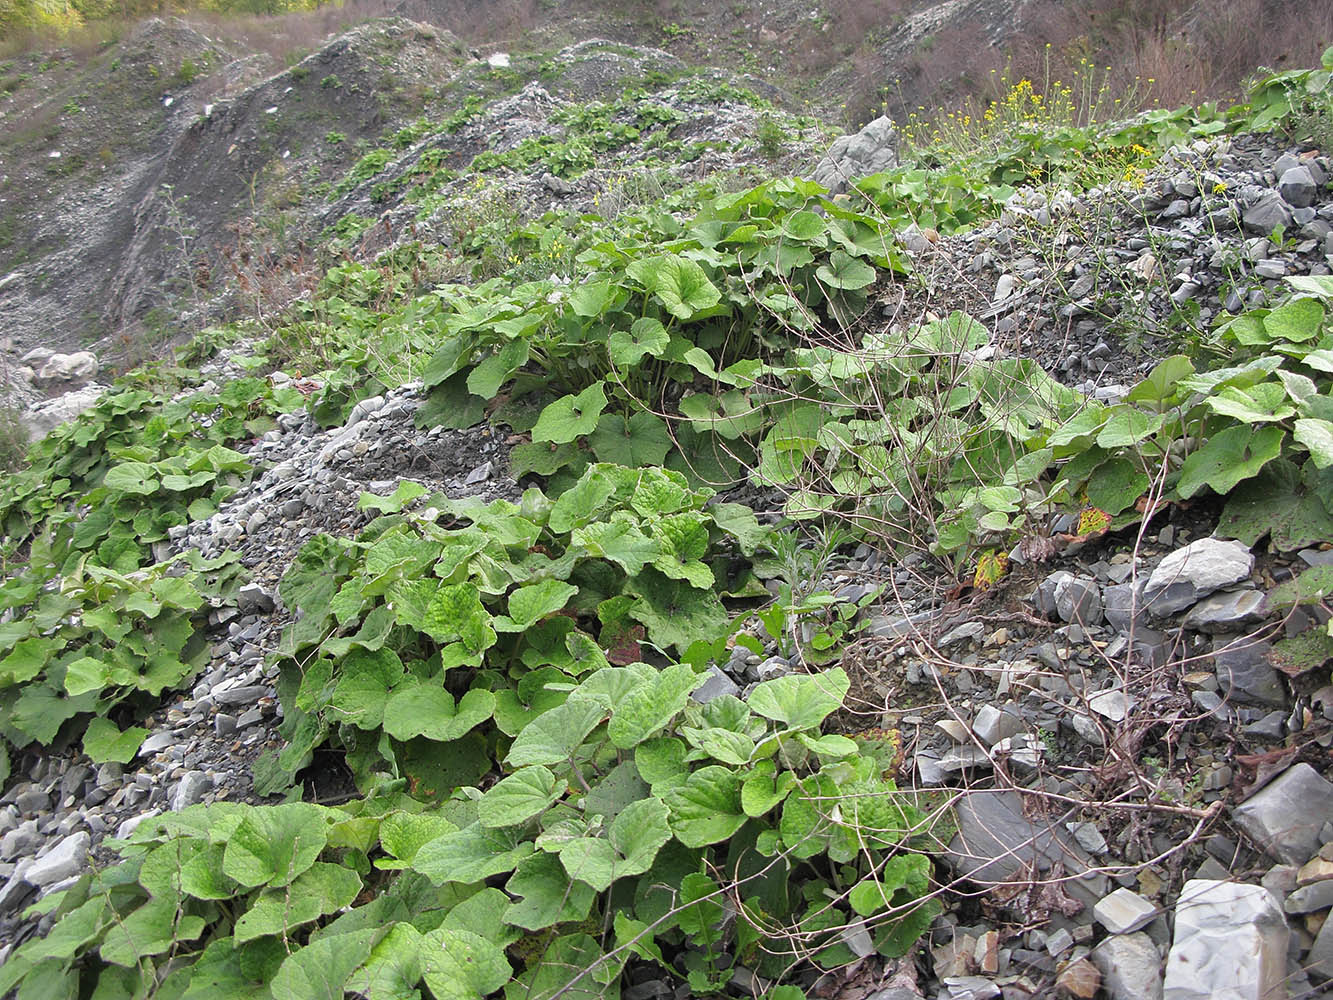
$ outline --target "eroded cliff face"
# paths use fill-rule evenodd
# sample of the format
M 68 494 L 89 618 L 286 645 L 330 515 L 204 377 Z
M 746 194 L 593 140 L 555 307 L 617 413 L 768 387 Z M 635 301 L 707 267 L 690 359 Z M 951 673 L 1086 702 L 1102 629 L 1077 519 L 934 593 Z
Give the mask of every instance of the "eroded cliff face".
M 175 334 L 153 311 L 167 302 L 200 303 L 225 276 L 220 251 L 237 245 L 242 221 L 296 224 L 312 209 L 320 177 L 339 177 L 361 139 L 371 139 L 421 113 L 430 89 L 448 80 L 466 55 L 457 40 L 436 29 L 399 20 L 370 23 L 337 39 L 280 74 L 257 80 L 259 63 L 182 22 L 153 20 L 71 73 L 28 109 L 11 104 L 5 114 L 3 210 L 7 240 L 0 258 L 5 334 L 18 356 L 37 346 L 68 348 L 108 338 L 126 348 L 143 337 Z

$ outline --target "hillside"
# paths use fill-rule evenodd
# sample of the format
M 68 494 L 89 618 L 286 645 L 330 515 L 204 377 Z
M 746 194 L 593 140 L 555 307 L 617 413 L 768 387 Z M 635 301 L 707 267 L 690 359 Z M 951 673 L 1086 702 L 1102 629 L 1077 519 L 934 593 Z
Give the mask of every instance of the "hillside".
M 1106 998 L 1323 995 L 1333 981 L 1333 605 L 1333 47 L 1317 66 L 1257 73 L 1239 101 L 1122 112 L 1075 95 L 1101 71 L 1058 85 L 1016 77 L 976 114 L 846 122 L 802 96 L 850 71 L 849 54 L 783 73 L 806 38 L 802 12 L 548 4 L 493 4 L 482 32 L 473 5 L 437 3 L 357 24 L 275 71 L 234 35 L 177 18 L 150 18 L 86 59 L 30 55 L 0 109 L 5 358 L 12 411 L 37 439 L 0 485 L 0 994 L 25 997 L 470 998 Z M 858 43 L 905 67 L 894 41 L 945 31 L 947 13 L 1000 42 L 1040 9 L 971 1 L 899 10 Z M 719 68 L 724 41 L 754 53 L 754 31 L 776 56 Z

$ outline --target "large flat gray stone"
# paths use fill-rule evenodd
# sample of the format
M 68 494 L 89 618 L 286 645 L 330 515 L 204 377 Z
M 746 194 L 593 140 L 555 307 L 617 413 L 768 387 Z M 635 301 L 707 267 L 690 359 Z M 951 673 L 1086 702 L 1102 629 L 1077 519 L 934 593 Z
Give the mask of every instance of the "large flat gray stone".
M 1309 765 L 1303 762 L 1295 765 L 1232 810 L 1232 818 L 1249 837 L 1276 859 L 1288 864 L 1302 865 L 1320 848 L 1320 829 L 1333 814 L 1333 785 L 1324 779 Z
M 1030 875 L 1037 879 L 1058 874 L 1066 877 L 1062 884 L 1068 893 L 1091 908 L 1105 893 L 1106 878 L 1089 871 L 1092 859 L 1067 836 L 1054 818 L 1048 822 L 1024 816 L 1020 793 L 1003 790 L 978 790 L 967 793 L 954 809 L 959 829 L 948 848 L 948 860 L 960 874 L 979 886 L 997 885 Z

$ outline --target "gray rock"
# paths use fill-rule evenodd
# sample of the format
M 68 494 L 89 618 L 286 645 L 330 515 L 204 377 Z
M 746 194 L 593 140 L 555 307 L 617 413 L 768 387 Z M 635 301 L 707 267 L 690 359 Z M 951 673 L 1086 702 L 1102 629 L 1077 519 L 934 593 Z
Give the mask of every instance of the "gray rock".
M 1327 817 L 1333 814 L 1333 785 L 1320 776 L 1310 765 L 1302 762 L 1296 764 L 1232 810 L 1232 818 L 1249 837 L 1276 859 L 1288 864 L 1303 865 L 1320 846 L 1320 830 Z
M 1283 995 L 1289 931 L 1282 913 L 1271 894 L 1261 886 L 1219 881 L 1193 879 L 1185 883 L 1175 909 L 1175 937 L 1167 960 L 1163 996 L 1165 1000 L 1266 1000 Z
M 1268 236 L 1280 227 L 1284 230 L 1290 227 L 1294 221 L 1290 207 L 1278 192 L 1269 190 L 1245 210 L 1242 217 L 1242 224 L 1246 231 L 1259 236 Z
M 1102 974 L 1102 986 L 1111 1000 L 1162 1000 L 1161 956 L 1153 942 L 1144 932 L 1120 935 L 1114 935 L 1101 942 L 1091 953 L 1091 959 Z
M 971 726 L 973 733 L 989 747 L 993 747 L 1003 739 L 1016 736 L 1025 732 L 1027 728 L 1022 718 L 1012 711 L 1007 711 L 1003 708 L 987 704 L 979 710 Z
M 832 142 L 827 154 L 814 169 L 813 180 L 829 190 L 830 196 L 846 192 L 855 180 L 892 168 L 898 164 L 898 138 L 893 121 L 885 115 L 872 121 L 855 134 L 842 136 Z
M 28 820 L 4 835 L 0 840 L 0 860 L 9 861 L 31 856 L 40 848 L 44 841 L 38 830 L 36 820 Z
M 1103 613 L 1106 622 L 1121 632 L 1126 632 L 1146 625 L 1147 619 L 1143 597 L 1146 581 L 1141 579 L 1136 581 L 1108 586 L 1103 589 Z
M 1073 579 L 1073 574 L 1063 570 L 1059 570 L 1052 573 L 1044 579 L 1030 596 L 1029 600 L 1040 613 L 1048 618 L 1054 618 L 1058 616 L 1056 600 L 1056 591 L 1063 584 Z
M 549 172 L 542 174 L 540 180 L 543 186 L 558 196 L 567 196 L 577 192 L 577 186 Z
M 91 839 L 88 833 L 80 832 L 66 837 L 59 841 L 43 856 L 37 859 L 28 869 L 25 878 L 31 884 L 40 888 L 48 886 L 78 874 L 87 866 Z
M 922 626 L 936 617 L 934 611 L 923 611 L 904 616 L 878 616 L 872 619 L 869 629 L 872 636 L 883 638 L 898 638 L 917 634 L 923 630 Z
M 755 667 L 755 676 L 760 681 L 764 681 L 792 673 L 792 667 L 786 659 L 780 656 L 771 656 Z
M 1326 919 L 1303 965 L 1307 971 L 1314 973 L 1326 979 L 1333 979 L 1333 917 Z
M 739 696 L 740 688 L 734 681 L 714 665 L 710 665 L 706 681 L 690 695 L 696 703 L 704 704 L 726 695 Z
M 273 596 L 262 586 L 255 584 L 248 584 L 240 588 L 237 594 L 237 606 L 242 614 L 267 614 L 272 612 L 276 606 Z
M 1091 854 L 1096 855 L 1105 853 L 1110 847 L 1099 829 L 1092 822 L 1078 822 L 1066 823 L 1065 826 L 1079 846 Z
M 1071 576 L 1056 583 L 1053 596 L 1056 612 L 1062 621 L 1089 626 L 1100 624 L 1102 620 L 1102 600 L 1099 586 L 1095 580 Z
M 1265 616 L 1263 611 L 1264 595 L 1253 589 L 1235 591 L 1225 591 L 1213 594 L 1199 602 L 1188 612 L 1182 623 L 1185 627 L 1208 632 L 1224 631 L 1239 626 L 1257 623 Z
M 999 885 L 1023 873 L 1039 876 L 1057 867 L 1080 876 L 1064 883 L 1065 890 L 1090 907 L 1105 894 L 1105 876 L 1089 872 L 1090 858 L 1049 823 L 1031 821 L 1024 816 L 1020 794 L 1012 791 L 975 790 L 965 793 L 955 809 L 958 831 L 949 846 L 947 859 L 961 875 L 981 886 Z
M 1304 914 L 1333 907 L 1333 878 L 1309 884 L 1294 890 L 1284 901 L 1283 908 L 1288 914 Z
M 211 788 L 212 782 L 203 772 L 196 770 L 191 770 L 182 777 L 174 790 L 171 801 L 171 811 L 179 811 L 200 802 L 205 792 Z
M 263 685 L 241 685 L 228 689 L 214 692 L 212 696 L 217 703 L 223 705 L 234 705 L 249 704 L 270 693 L 270 689 Z
M 146 757 L 165 749 L 177 742 L 178 737 L 170 731 L 152 733 L 140 746 L 139 755 Z
M 1318 192 L 1318 186 L 1309 168 L 1303 164 L 1286 169 L 1280 176 L 1278 190 L 1284 200 L 1290 205 L 1296 208 L 1305 208 L 1314 205 Z
M 30 859 L 26 859 L 17 865 L 0 890 L 0 917 L 8 916 L 18 911 L 27 904 L 33 892 L 33 886 L 27 882 L 26 874 L 32 863 Z
M 1094 918 L 1113 934 L 1126 934 L 1140 929 L 1156 917 L 1158 913 L 1157 907 L 1129 889 L 1121 887 L 1098 902 L 1093 911 Z
M 1165 617 L 1182 610 L 1215 591 L 1248 577 L 1253 568 L 1253 557 L 1248 548 L 1238 542 L 1205 537 L 1167 555 L 1153 571 L 1143 592 L 1150 613 L 1157 617 Z
M 1286 703 L 1286 690 L 1276 670 L 1266 658 L 1272 647 L 1267 641 L 1257 641 L 1247 636 L 1235 639 L 1218 638 L 1214 640 L 1212 656 L 1214 668 L 1221 691 L 1231 701 L 1265 706 L 1280 707 Z

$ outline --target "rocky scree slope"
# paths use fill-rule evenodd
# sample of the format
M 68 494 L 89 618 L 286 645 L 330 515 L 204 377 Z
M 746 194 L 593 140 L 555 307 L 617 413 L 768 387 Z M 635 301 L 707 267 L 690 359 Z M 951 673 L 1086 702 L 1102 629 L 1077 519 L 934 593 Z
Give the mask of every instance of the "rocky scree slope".
M 232 50 L 181 21 L 150 20 L 78 68 L 65 70 L 59 62 L 45 72 L 61 74 L 53 88 L 25 81 L 9 94 L 4 111 L 4 240 L 0 252 L 8 350 L 15 360 L 35 346 L 69 350 L 107 338 L 106 349 L 124 351 L 142 339 L 145 316 L 156 337 L 180 335 L 179 320 L 147 315 L 168 301 L 201 302 L 212 283 L 229 277 L 219 251 L 246 248 L 235 227 L 244 220 L 276 222 L 301 204 L 304 186 L 346 168 L 358 140 L 372 138 L 420 113 L 427 90 L 449 79 L 467 55 L 456 39 L 400 21 L 371 24 L 348 33 L 281 74 L 256 82 L 253 58 Z M 326 140 L 337 129 L 345 142 Z
M 1326 589 L 1291 599 L 1292 581 L 1329 562 L 1318 488 L 1299 497 L 1296 518 L 1261 515 L 1239 541 L 1217 525 L 1222 498 L 1154 506 L 1143 529 L 1115 532 L 1036 508 L 1028 541 L 1008 554 L 1019 569 L 995 589 L 960 590 L 955 571 L 923 553 L 888 557 L 874 544 L 787 551 L 787 567 L 757 561 L 762 589 L 735 591 L 759 603 L 772 588 L 794 622 L 751 617 L 732 643 L 713 647 L 687 719 L 729 732 L 725 720 L 790 683 L 803 704 L 824 694 L 794 685 L 846 671 L 848 688 L 830 728 L 890 750 L 879 760 L 924 811 L 949 818 L 924 826 L 911 856 L 928 858 L 941 908 L 920 948 L 905 959 L 873 957 L 898 948 L 871 935 L 894 925 L 841 911 L 846 926 L 813 925 L 836 971 L 800 966 L 786 986 L 846 998 L 1159 994 L 1206 997 L 1242 982 L 1304 996 L 1329 977 L 1327 825 L 1307 821 L 1329 811 Z M 338 545 L 314 537 L 377 539 L 437 521 L 441 510 L 486 524 L 465 498 L 512 501 L 534 518 L 551 515 L 522 486 L 533 481 L 531 445 L 543 432 L 512 409 L 469 427 L 440 428 L 438 366 L 383 392 L 345 394 L 329 409 L 321 385 L 280 370 L 246 381 L 267 346 L 250 341 L 205 366 L 180 397 L 194 434 L 213 429 L 237 450 L 182 470 L 153 472 L 144 452 L 122 451 L 101 473 L 133 494 L 172 481 L 189 499 L 193 474 L 230 492 L 167 523 L 145 522 L 154 561 L 191 551 L 202 568 L 237 552 L 248 579 L 195 606 L 203 638 L 178 691 L 144 718 L 118 718 L 112 741 L 18 755 L 0 814 L 0 863 L 10 866 L 0 900 L 12 945 L 53 925 L 52 915 L 22 909 L 32 898 L 79 900 L 87 857 L 109 832 L 151 845 L 193 805 L 250 799 L 285 774 L 259 752 L 286 749 L 305 798 L 341 800 L 367 775 L 355 748 L 298 731 L 320 691 L 293 689 L 285 627 L 331 622 L 310 599 L 313 576 L 343 576 Z M 1114 406 L 1145 373 L 1151 389 L 1170 339 L 1144 335 L 1130 351 L 1112 323 L 1125 307 L 1160 323 L 1193 301 L 1182 322 L 1283 301 L 1290 288 L 1328 276 L 1329 190 L 1312 180 L 1330 167 L 1317 151 L 1240 136 L 1178 150 L 1136 190 L 1013 196 L 997 221 L 958 238 L 909 229 L 895 237 L 911 272 L 875 286 L 874 311 L 856 314 L 872 332 L 931 331 L 930 315 L 952 306 L 950 270 L 991 328 L 952 356 L 974 364 L 1028 350 L 1088 398 Z M 770 973 L 754 958 L 716 963 L 703 916 L 700 934 L 669 942 L 678 963 L 636 962 L 622 995 L 662 997 L 688 991 L 702 964 L 737 996 L 767 990 Z M 466 739 L 449 744 L 463 764 L 399 756 L 417 793 L 480 781 Z M 550 203 L 599 197 L 592 186 L 565 191 L 528 166 L 501 178 Z M 282 922 L 246 954 L 269 970 L 275 996 L 297 974 L 261 954 L 265 938 L 302 939 L 313 956 L 321 939 Z M 776 522 L 785 491 L 745 487 L 718 498 L 751 504 L 759 524 Z M 580 477 L 538 473 L 556 499 L 606 489 L 597 467 Z M 1051 345 L 1055 328 L 1097 342 L 1073 364 Z M 494 955 L 475 921 L 438 939 Z M 227 882 L 171 906 L 184 920 L 208 913 L 205 892 L 240 893 Z M 90 931 L 106 962 L 125 955 L 111 929 Z M 328 921 L 323 939 L 351 952 L 358 932 Z M 114 396 L 76 425 L 88 430 L 116 414 Z M 555 281 L 539 286 L 554 306 L 579 290 Z M 666 621 L 648 618 L 654 641 L 675 652 Z M 490 508 L 498 531 L 522 530 L 501 504 Z M 85 944 L 35 960 L 53 972 Z M 430 969 L 417 975 L 439 996 L 450 976 Z M 555 950 L 528 971 L 569 964 L 571 952 Z M 119 536 L 97 557 L 114 564 L 126 551 Z M 850 752 L 839 742 L 815 742 L 835 762 Z M 516 906 L 488 888 L 472 904 Z M 834 636 L 835 662 L 817 663 L 826 636 Z M 532 89 L 512 99 L 519 108 L 545 100 Z M 816 224 L 803 217 L 785 226 L 792 238 Z M 375 848 L 415 864 L 409 846 Z M 242 874 L 217 843 L 222 873 Z M 896 788 L 875 784 L 877 799 L 896 801 Z M 741 517 L 714 500 L 712 518 Z M 353 611 L 343 634 L 371 619 Z M 531 566 L 560 554 L 530 550 Z M 1293 324 L 1289 351 L 1309 332 Z

